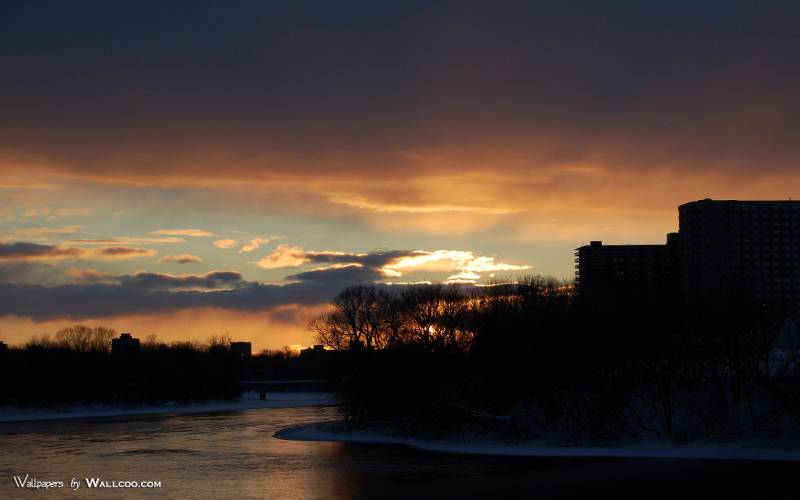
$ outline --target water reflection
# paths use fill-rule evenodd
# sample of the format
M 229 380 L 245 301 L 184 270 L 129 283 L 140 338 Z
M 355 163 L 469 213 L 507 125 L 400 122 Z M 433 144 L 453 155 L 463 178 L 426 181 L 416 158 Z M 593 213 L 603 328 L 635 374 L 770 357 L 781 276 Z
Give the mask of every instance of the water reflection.
M 741 498 L 800 498 L 792 482 L 800 471 L 797 464 L 660 460 L 592 459 L 557 459 L 463 456 L 429 453 L 398 446 L 368 445 L 287 441 L 273 438 L 274 432 L 286 426 L 337 417 L 335 408 L 296 408 L 288 409 L 254 410 L 221 414 L 104 419 L 0 425 L 0 498 L 188 498 L 195 500 L 226 498 L 258 499 L 337 498 L 672 498 L 688 494 Z M 69 480 L 74 477 L 99 477 L 110 480 L 161 480 L 163 487 L 156 490 L 80 490 L 28 491 L 15 488 L 11 475 L 28 473 L 42 480 Z

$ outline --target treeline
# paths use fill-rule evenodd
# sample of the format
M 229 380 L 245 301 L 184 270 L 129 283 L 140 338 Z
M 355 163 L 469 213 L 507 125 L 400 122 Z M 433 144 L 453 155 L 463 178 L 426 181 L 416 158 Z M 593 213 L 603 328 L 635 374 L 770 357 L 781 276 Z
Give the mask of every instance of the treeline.
M 381 421 L 417 433 L 495 433 L 517 438 L 554 435 L 564 440 L 599 442 L 649 434 L 684 441 L 703 437 L 794 432 L 800 420 L 799 349 L 790 322 L 764 313 L 769 309 L 734 293 L 700 304 L 650 300 L 634 293 L 588 302 L 577 297 L 570 283 L 544 277 L 526 277 L 513 283 L 471 288 L 435 285 L 402 287 L 352 287 L 332 301 L 333 310 L 309 324 L 320 342 L 349 354 L 348 371 L 340 386 L 349 423 L 358 427 Z
M 35 336 L 20 348 L 9 348 L 0 354 L 0 405 L 32 406 L 56 406 L 75 403 L 138 404 L 155 404 L 170 401 L 188 402 L 201 400 L 234 398 L 240 395 L 239 381 L 244 368 L 240 360 L 230 353 L 230 338 L 223 336 L 214 336 L 207 343 L 189 342 L 163 343 L 153 336 L 145 339 L 138 350 L 115 356 L 111 352 L 111 340 L 117 336 L 116 331 L 101 326 L 93 328 L 79 325 L 60 330 L 52 337 L 46 334 Z
M 228 334 L 211 336 L 206 342 L 189 341 L 163 342 L 153 335 L 145 337 L 135 349 L 121 349 L 116 354 L 112 353 L 112 340 L 119 336 L 114 329 L 101 326 L 95 327 L 77 325 L 59 330 L 53 335 L 45 334 L 35 335 L 22 346 L 0 349 L 0 406 L 58 406 L 74 404 L 158 404 L 171 401 L 186 402 L 238 398 L 242 392 L 241 381 L 253 380 L 341 379 L 348 359 L 342 352 L 301 356 L 288 348 L 263 351 L 251 357 L 244 358 L 231 352 L 231 338 Z

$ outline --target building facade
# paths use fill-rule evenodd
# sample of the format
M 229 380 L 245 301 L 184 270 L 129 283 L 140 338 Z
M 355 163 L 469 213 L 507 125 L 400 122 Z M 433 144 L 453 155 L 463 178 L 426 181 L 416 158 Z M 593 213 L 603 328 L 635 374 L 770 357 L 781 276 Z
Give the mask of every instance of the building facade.
M 250 342 L 231 342 L 230 346 L 230 350 L 233 355 L 238 358 L 243 359 L 249 359 L 252 355 L 252 347 Z
M 592 300 L 610 297 L 614 299 L 638 294 L 651 300 L 659 300 L 672 295 L 693 303 L 711 300 L 724 300 L 733 296 L 743 297 L 766 309 L 787 316 L 800 317 L 800 201 L 749 201 L 704 199 L 679 206 L 679 232 L 668 235 L 666 245 L 604 245 L 597 240 L 576 250 L 576 290 L 580 297 Z
M 647 245 L 605 245 L 600 241 L 594 241 L 576 250 L 576 291 L 580 297 L 591 300 L 614 300 L 624 297 L 631 300 L 657 301 L 674 295 L 678 288 L 678 244 L 678 234 L 670 233 L 664 245 L 653 244 Z
M 745 293 L 760 303 L 769 307 L 794 312 L 800 311 L 800 201 L 745 201 L 704 199 L 679 206 L 681 292 L 687 300 L 705 299 L 730 293 Z
M 140 340 L 134 337 L 129 333 L 122 333 L 120 337 L 112 340 L 112 354 L 117 355 L 127 355 L 138 352 L 140 348 Z

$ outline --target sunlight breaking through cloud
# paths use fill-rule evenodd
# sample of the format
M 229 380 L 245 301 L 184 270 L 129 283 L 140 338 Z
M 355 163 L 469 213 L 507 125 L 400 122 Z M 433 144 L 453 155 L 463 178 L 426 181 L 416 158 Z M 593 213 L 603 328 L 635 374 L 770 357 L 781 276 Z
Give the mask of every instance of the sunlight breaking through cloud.
M 458 273 L 449 277 L 447 281 L 458 280 L 476 281 L 482 277 L 479 273 L 502 271 L 520 271 L 530 269 L 528 265 L 515 265 L 495 261 L 495 257 L 485 256 L 475 256 L 473 252 L 453 250 L 438 250 L 433 252 L 417 251 L 412 255 L 401 257 L 392 262 L 388 263 L 380 269 L 386 276 L 399 277 L 404 272 L 416 272 L 425 270 L 432 272 L 447 272 L 458 271 Z
M 211 237 L 216 235 L 211 232 L 199 229 L 162 229 L 151 232 L 151 234 L 157 235 L 178 236 L 205 237 Z
M 518 265 L 495 261 L 495 257 L 476 255 L 472 251 L 449 250 L 426 251 L 420 250 L 411 251 L 403 250 L 367 253 L 351 253 L 328 251 L 307 251 L 301 247 L 281 244 L 274 251 L 257 262 L 258 266 L 265 269 L 290 268 L 312 263 L 325 263 L 329 265 L 293 276 L 312 275 L 317 277 L 326 272 L 341 274 L 341 270 L 346 267 L 362 267 L 366 269 L 358 274 L 363 277 L 368 270 L 375 280 L 386 278 L 400 278 L 407 274 L 422 273 L 453 273 L 446 279 L 450 281 L 455 280 L 475 282 L 482 277 L 480 273 L 491 273 L 499 271 L 520 271 L 530 269 L 529 265 Z

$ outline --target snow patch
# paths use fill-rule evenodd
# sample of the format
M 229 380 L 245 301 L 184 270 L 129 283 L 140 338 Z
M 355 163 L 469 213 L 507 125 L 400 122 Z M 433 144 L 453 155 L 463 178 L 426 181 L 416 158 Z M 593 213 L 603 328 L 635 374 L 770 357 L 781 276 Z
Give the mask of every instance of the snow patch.
M 506 443 L 488 440 L 461 441 L 449 440 L 427 440 L 371 431 L 336 431 L 323 428 L 332 421 L 287 428 L 277 432 L 274 436 L 281 439 L 305 441 L 326 441 L 379 444 L 400 444 L 428 451 L 458 454 L 552 457 L 658 458 L 699 460 L 800 461 L 800 448 L 783 445 L 779 442 L 703 443 L 680 445 L 662 442 L 646 442 L 628 445 L 614 446 L 559 446 L 540 442 Z

